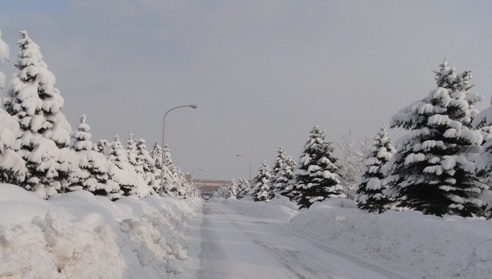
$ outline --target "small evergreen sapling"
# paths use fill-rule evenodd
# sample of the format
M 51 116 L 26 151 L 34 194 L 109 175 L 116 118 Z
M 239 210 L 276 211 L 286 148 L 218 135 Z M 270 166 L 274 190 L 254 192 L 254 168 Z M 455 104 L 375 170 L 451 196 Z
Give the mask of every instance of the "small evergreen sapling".
M 254 201 L 268 201 L 273 198 L 273 194 L 269 184 L 271 177 L 270 169 L 267 163 L 263 162 L 258 171 L 258 173 L 253 180 L 253 191 L 252 196 Z
M 360 184 L 358 185 L 357 196 L 357 204 L 359 208 L 373 212 L 381 213 L 385 211 L 389 201 L 386 191 L 388 186 L 382 181 L 387 177 L 383 167 L 392 157 L 395 152 L 395 150 L 391 143 L 386 130 L 386 127 L 382 126 L 380 131 L 374 139 L 372 150 L 367 155 L 365 162 L 365 169 L 362 175 Z

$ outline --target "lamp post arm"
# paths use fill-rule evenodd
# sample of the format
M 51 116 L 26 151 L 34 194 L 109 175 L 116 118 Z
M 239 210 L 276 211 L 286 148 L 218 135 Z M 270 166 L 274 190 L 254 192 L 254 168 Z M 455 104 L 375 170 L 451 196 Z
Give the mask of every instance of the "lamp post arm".
M 251 158 L 245 155 L 241 154 L 236 154 L 236 156 L 240 157 L 244 157 L 248 159 L 250 164 L 249 167 L 249 179 L 251 182 L 252 177 L 251 179 L 252 173 L 252 162 Z
M 166 111 L 163 117 L 162 136 L 162 143 L 161 150 L 162 148 L 161 157 L 161 194 L 163 194 L 164 182 L 164 153 L 165 143 L 164 139 L 165 135 L 165 121 L 167 114 L 176 109 L 181 108 L 189 107 L 195 109 L 199 106 L 195 105 L 180 105 L 182 106 L 177 106 L 170 109 Z

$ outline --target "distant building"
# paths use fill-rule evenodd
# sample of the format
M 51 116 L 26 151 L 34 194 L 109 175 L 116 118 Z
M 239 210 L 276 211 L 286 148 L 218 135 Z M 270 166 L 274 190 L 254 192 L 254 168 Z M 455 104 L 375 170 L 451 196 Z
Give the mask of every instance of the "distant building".
M 192 181 L 196 187 L 198 189 L 203 192 L 210 193 L 216 191 L 219 187 L 224 186 L 228 187 L 231 183 L 231 180 L 208 179 L 193 179 L 193 181 Z

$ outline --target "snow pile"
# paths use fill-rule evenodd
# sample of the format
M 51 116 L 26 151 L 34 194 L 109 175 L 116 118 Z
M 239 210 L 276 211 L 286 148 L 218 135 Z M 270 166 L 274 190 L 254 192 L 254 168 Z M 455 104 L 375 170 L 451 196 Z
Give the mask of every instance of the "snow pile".
M 249 216 L 281 220 L 294 231 L 330 247 L 377 265 L 394 268 L 413 275 L 417 278 L 447 279 L 452 278 L 480 279 L 489 278 L 492 273 L 492 222 L 487 220 L 453 217 L 442 218 L 413 211 L 400 212 L 389 211 L 379 215 L 357 209 L 355 202 L 347 199 L 329 199 L 315 204 L 305 211 L 297 211 L 289 206 L 289 200 L 275 199 L 268 203 L 231 200 L 224 201 L 241 213 Z
M 251 216 L 262 218 L 276 219 L 283 220 L 287 220 L 291 219 L 294 215 L 298 214 L 297 207 L 298 206 L 290 202 L 288 198 L 282 196 L 280 197 L 276 197 L 268 202 L 255 202 L 243 200 L 229 199 L 225 200 L 226 203 L 232 206 L 240 213 Z
M 402 212 L 390 211 L 380 215 L 371 214 L 357 209 L 354 203 L 347 200 L 331 199 L 321 203 L 317 203 L 305 212 L 299 214 L 291 219 L 290 224 L 292 229 L 332 247 L 389 266 L 414 274 L 420 278 L 465 278 L 470 279 L 489 278 L 492 273 L 492 222 L 488 221 L 455 217 L 441 218 L 422 214 L 414 211 Z
M 0 221 L 0 278 L 167 278 L 172 274 L 181 272 L 183 262 L 187 257 L 185 238 L 183 233 L 186 229 L 186 221 L 195 216 L 201 205 L 201 200 L 197 199 L 180 200 L 153 196 L 143 199 L 123 198 L 114 203 L 103 197 L 97 197 L 86 191 L 79 191 L 56 196 L 47 201 L 17 186 L 6 184 L 0 184 L 0 210 L 2 214 Z

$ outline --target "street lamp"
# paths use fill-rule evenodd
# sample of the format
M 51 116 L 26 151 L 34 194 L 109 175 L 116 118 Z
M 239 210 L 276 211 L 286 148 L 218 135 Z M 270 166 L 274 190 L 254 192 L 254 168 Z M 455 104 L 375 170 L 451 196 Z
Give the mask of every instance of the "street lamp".
M 161 194 L 163 194 L 164 182 L 164 158 L 163 153 L 164 149 L 164 145 L 165 125 L 165 121 L 167 114 L 176 109 L 181 108 L 189 107 L 193 109 L 195 109 L 199 106 L 195 105 L 183 105 L 181 106 L 177 106 L 172 108 L 167 111 L 166 112 L 163 117 L 163 121 L 162 138 L 162 144 L 161 149 L 162 147 L 161 158 Z
M 251 176 L 252 162 L 251 158 L 245 155 L 240 154 L 236 154 L 237 157 L 244 157 L 248 159 L 250 163 L 249 168 L 249 179 L 251 182 Z

